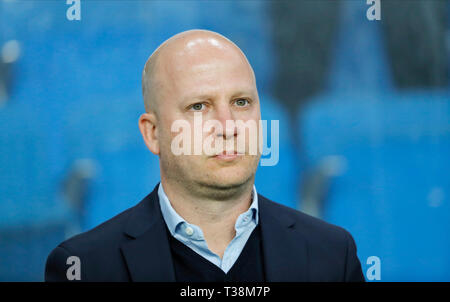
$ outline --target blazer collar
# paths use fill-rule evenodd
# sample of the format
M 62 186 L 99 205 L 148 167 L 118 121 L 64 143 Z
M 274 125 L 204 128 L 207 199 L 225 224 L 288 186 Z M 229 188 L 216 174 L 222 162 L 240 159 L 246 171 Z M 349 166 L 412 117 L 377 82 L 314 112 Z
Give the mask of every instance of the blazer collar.
M 307 271 L 308 256 L 306 239 L 297 232 L 295 232 L 295 218 L 288 209 L 282 209 L 283 206 L 277 204 L 269 200 L 263 196 L 259 194 L 260 217 L 263 255 L 266 281 L 271 282 L 290 282 L 288 281 L 302 282 L 307 281 L 308 272 Z
M 132 281 L 161 281 L 169 282 L 176 281 L 166 227 L 160 208 L 157 190 L 159 183 L 151 193 L 132 209 L 125 228 L 125 233 L 132 239 L 120 245 L 131 277 Z M 266 280 L 270 282 L 289 281 L 306 281 L 307 275 L 307 246 L 304 237 L 294 236 L 295 219 L 285 211 L 280 211 L 280 206 L 258 194 L 259 212 L 259 221 L 261 228 L 262 243 Z

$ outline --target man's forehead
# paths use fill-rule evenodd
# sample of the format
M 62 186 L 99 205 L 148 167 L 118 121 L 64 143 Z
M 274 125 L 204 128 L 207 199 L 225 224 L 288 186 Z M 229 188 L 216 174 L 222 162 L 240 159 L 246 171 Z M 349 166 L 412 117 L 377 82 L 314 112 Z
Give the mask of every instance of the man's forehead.
M 236 92 L 243 94 L 256 94 L 256 81 L 254 73 L 244 53 L 232 42 L 219 34 L 204 30 L 194 30 L 175 35 L 158 47 L 147 62 L 143 74 L 144 82 L 150 78 L 148 91 L 158 91 L 158 93 L 176 95 L 185 97 L 191 93 L 191 97 L 202 95 L 214 95 L 212 91 L 201 91 L 209 87 L 216 90 L 221 89 L 229 94 Z
M 181 94 L 185 98 L 191 99 L 196 98 L 200 99 L 215 98 L 218 94 L 225 93 L 235 96 L 242 95 L 253 96 L 256 92 L 256 84 L 252 70 L 241 62 L 237 63 L 232 63 L 228 61 L 224 61 L 217 64 L 215 62 L 209 65 L 207 64 L 192 65 L 179 69 L 180 72 L 171 72 L 166 78 L 168 87 L 172 87 L 177 94 Z
M 163 77 L 166 84 L 178 85 L 183 83 L 195 85 L 209 84 L 216 84 L 220 80 L 224 86 L 228 82 L 243 81 L 243 85 L 254 86 L 254 76 L 253 71 L 246 58 L 234 50 L 230 51 L 222 49 L 211 49 L 208 47 L 203 48 L 201 46 L 197 51 L 189 50 L 188 52 L 181 50 L 173 54 L 167 53 L 160 66 L 163 67 L 158 70 L 159 75 Z
M 160 58 L 162 64 L 166 65 L 166 70 L 182 70 L 188 68 L 194 70 L 201 71 L 207 69 L 211 63 L 235 64 L 248 65 L 247 60 L 240 50 L 230 46 L 222 47 L 218 47 L 213 44 L 207 43 L 203 43 L 190 47 L 186 44 L 182 44 L 187 47 L 180 47 L 172 49 L 168 49 Z

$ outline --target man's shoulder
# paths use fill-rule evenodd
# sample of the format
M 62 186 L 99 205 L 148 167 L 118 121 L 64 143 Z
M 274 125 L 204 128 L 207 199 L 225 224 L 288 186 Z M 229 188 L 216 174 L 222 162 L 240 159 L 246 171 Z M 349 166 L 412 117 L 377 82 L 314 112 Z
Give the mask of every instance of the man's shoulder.
M 151 226 L 149 221 L 155 208 L 152 192 L 146 197 L 134 206 L 127 209 L 92 229 L 74 236 L 64 241 L 51 251 L 47 258 L 45 274 L 46 281 L 67 281 L 66 272 L 67 267 L 66 262 L 69 257 L 74 256 L 78 257 L 83 269 L 81 270 L 82 280 L 107 280 L 122 281 L 127 280 L 126 268 L 122 260 L 122 247 L 140 232 L 144 232 Z
M 325 242 L 336 243 L 346 243 L 351 236 L 349 232 L 344 228 L 325 221 L 319 218 L 310 215 L 298 210 L 291 208 L 269 199 L 259 194 L 261 204 L 267 208 L 266 210 L 271 212 L 280 221 L 287 223 L 291 223 L 294 230 L 299 233 L 305 238 L 308 238 L 310 243 L 319 242 L 322 244 Z
M 357 251 L 355 243 L 351 234 L 343 228 L 297 210 L 287 207 L 261 196 L 260 209 L 261 224 L 264 225 L 265 230 L 272 233 L 271 237 L 279 245 L 284 245 L 284 255 L 289 259 L 288 262 L 295 264 L 297 257 L 303 257 L 307 270 L 308 279 L 318 281 L 364 281 L 360 263 L 357 257 Z M 298 271 L 306 268 L 297 267 Z M 283 239 L 277 241 L 277 236 Z M 276 229 L 276 234 L 272 231 Z
M 109 249 L 113 247 L 118 247 L 126 238 L 125 233 L 126 227 L 130 218 L 143 201 L 141 203 L 129 208 L 91 229 L 76 235 L 67 239 L 57 246 L 63 248 L 66 250 L 76 252 L 80 254 L 89 254 L 98 250 Z

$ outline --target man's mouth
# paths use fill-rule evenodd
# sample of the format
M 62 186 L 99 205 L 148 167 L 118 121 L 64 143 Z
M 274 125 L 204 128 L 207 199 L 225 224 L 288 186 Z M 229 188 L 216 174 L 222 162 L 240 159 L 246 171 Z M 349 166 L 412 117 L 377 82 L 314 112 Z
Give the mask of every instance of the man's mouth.
M 238 151 L 224 151 L 220 153 L 219 153 L 214 156 L 213 157 L 220 160 L 230 161 L 235 159 L 244 154 L 241 153 L 236 152 Z

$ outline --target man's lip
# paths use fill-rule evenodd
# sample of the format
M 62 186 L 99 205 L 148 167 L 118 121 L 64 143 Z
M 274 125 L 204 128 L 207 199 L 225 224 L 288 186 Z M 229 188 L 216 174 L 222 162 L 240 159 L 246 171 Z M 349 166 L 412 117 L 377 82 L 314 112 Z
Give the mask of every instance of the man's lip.
M 228 154 L 225 152 L 224 152 L 217 154 L 213 157 L 218 159 L 227 160 L 232 160 L 240 156 L 244 155 L 244 154 L 236 152 L 231 152 Z
M 222 151 L 224 152 L 218 153 L 214 156 L 225 156 L 229 155 L 228 156 L 238 155 L 242 155 L 244 154 L 236 151 L 231 151 L 227 153 L 227 151 Z

